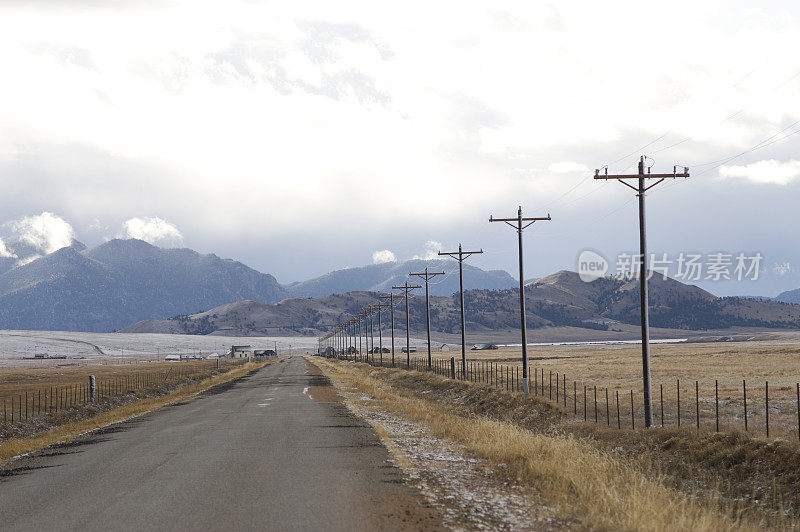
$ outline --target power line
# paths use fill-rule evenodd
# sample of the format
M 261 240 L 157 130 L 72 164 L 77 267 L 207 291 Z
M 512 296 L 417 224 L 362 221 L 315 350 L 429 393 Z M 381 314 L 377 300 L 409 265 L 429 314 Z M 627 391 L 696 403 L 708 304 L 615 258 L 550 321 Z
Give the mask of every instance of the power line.
M 419 273 L 409 273 L 409 276 L 415 276 L 424 279 L 425 283 L 426 314 L 427 332 L 427 338 L 428 348 L 427 346 L 428 357 L 427 361 L 428 369 L 430 370 L 432 366 L 431 341 L 430 326 L 430 313 L 429 290 L 429 280 L 439 275 L 444 275 L 444 272 L 429 272 L 427 266 L 423 272 Z
M 410 324 L 409 314 L 408 295 L 410 291 L 417 288 L 421 288 L 421 285 L 409 285 L 407 281 L 401 286 L 392 286 L 392 290 L 402 290 L 404 294 L 405 300 L 406 322 L 406 336 L 407 368 L 410 368 L 410 334 L 409 330 Z
M 645 426 L 649 428 L 653 425 L 651 385 L 649 334 L 649 308 L 646 258 L 647 254 L 645 204 L 645 193 L 666 179 L 682 177 L 689 178 L 688 168 L 684 168 L 682 173 L 677 173 L 677 167 L 673 167 L 673 173 L 652 174 L 649 167 L 645 174 L 645 156 L 641 156 L 638 168 L 638 173 L 630 175 L 620 174 L 615 175 L 601 174 L 596 169 L 594 179 L 599 180 L 616 180 L 637 192 L 639 203 L 639 225 L 640 255 L 639 260 L 641 332 L 642 340 L 642 360 L 645 415 Z M 638 188 L 625 181 L 633 179 L 638 180 Z M 646 185 L 647 179 L 658 179 L 654 184 Z
M 443 256 L 449 256 L 456 259 L 459 265 L 459 283 L 460 303 L 461 325 L 462 365 L 462 379 L 466 374 L 466 352 L 465 329 L 465 311 L 464 300 L 463 277 L 463 261 L 473 255 L 483 253 L 482 249 L 478 251 L 463 251 L 460 242 L 457 252 L 439 252 L 438 255 Z
M 521 332 L 522 342 L 523 382 L 523 391 L 525 395 L 529 395 L 530 391 L 529 385 L 526 323 L 524 285 L 523 248 L 523 231 L 528 227 L 537 221 L 548 221 L 552 219 L 549 214 L 545 217 L 531 217 L 523 218 L 521 205 L 516 218 L 493 218 L 490 214 L 489 222 L 501 222 L 506 224 L 515 229 L 518 234 L 519 287 Z

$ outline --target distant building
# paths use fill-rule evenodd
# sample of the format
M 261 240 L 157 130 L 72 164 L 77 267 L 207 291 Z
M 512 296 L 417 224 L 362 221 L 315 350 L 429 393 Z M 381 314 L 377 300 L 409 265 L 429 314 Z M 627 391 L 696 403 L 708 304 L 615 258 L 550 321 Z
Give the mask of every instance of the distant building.
M 234 358 L 246 358 L 253 355 L 253 351 L 251 345 L 232 345 L 229 352 L 229 357 Z
M 264 350 L 254 350 L 253 352 L 254 356 L 259 357 L 276 357 L 277 355 L 276 351 L 275 351 L 271 349 L 268 349 Z
M 417 352 L 417 348 L 413 346 L 410 347 L 410 352 L 412 353 Z M 409 348 L 403 347 L 402 350 L 403 353 L 405 353 L 409 352 Z
M 450 346 L 447 344 L 442 344 L 440 348 L 440 351 L 443 352 L 449 352 L 450 350 Z

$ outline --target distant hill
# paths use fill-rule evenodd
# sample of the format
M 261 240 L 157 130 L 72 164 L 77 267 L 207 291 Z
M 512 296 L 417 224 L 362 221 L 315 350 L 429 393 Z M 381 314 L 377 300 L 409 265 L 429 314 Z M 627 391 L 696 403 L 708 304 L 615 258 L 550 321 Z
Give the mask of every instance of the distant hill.
M 159 332 L 248 336 L 279 335 L 315 335 L 328 330 L 365 306 L 379 301 L 377 292 L 357 291 L 318 299 L 289 299 L 273 305 L 245 301 L 219 307 L 199 314 L 177 316 L 169 320 L 147 320 L 127 327 L 124 332 Z M 575 272 L 562 271 L 529 283 L 526 287 L 526 320 L 530 328 L 569 327 L 598 330 L 613 329 L 621 324 L 639 325 L 639 280 L 604 277 L 585 284 Z M 654 327 L 689 330 L 723 329 L 733 327 L 800 328 L 800 305 L 741 298 L 719 298 L 697 287 L 657 275 L 650 281 L 651 323 Z M 468 326 L 472 332 L 512 330 L 519 326 L 518 289 L 489 290 L 481 289 L 465 291 Z M 456 334 L 460 329 L 459 299 L 455 296 L 431 297 L 431 324 L 435 331 Z M 410 298 L 412 330 L 423 332 L 425 325 L 424 298 L 419 296 Z M 403 315 L 402 306 L 397 306 L 398 317 Z
M 773 299 L 776 301 L 784 302 L 785 303 L 800 304 L 800 288 L 792 290 L 783 292 Z
M 285 286 L 287 297 L 321 297 L 354 291 L 375 291 L 388 292 L 393 285 L 400 285 L 407 281 L 411 282 L 417 280 L 408 276 L 409 272 L 422 272 L 426 267 L 431 271 L 443 271 L 451 274 L 435 278 L 430 285 L 430 295 L 449 296 L 459 290 L 457 262 L 453 260 L 436 259 L 430 260 L 413 259 L 405 261 L 393 262 L 337 270 L 310 280 Z M 517 281 L 507 272 L 500 270 L 487 271 L 464 263 L 464 289 L 503 289 L 517 286 Z
M 267 302 L 277 302 L 285 296 L 283 289 L 273 276 L 258 272 L 238 262 L 220 258 L 213 254 L 203 255 L 188 249 L 163 249 L 135 239 L 123 240 L 115 239 L 91 249 L 79 244 L 64 248 L 26 264 L 8 269 L 0 275 L 0 328 L 13 329 L 72 330 L 104 332 L 118 329 L 135 321 L 147 318 L 163 318 L 181 313 L 191 313 L 241 299 L 255 299 Z
M 365 306 L 379 302 L 378 293 L 370 292 L 353 292 L 346 294 L 329 296 L 325 298 L 311 299 L 288 299 L 272 305 L 250 300 L 246 300 L 228 304 L 201 313 L 190 315 L 178 315 L 166 320 L 144 320 L 125 328 L 120 332 L 147 333 L 210 334 L 232 336 L 273 336 L 314 335 L 318 333 L 321 327 L 336 323 Z

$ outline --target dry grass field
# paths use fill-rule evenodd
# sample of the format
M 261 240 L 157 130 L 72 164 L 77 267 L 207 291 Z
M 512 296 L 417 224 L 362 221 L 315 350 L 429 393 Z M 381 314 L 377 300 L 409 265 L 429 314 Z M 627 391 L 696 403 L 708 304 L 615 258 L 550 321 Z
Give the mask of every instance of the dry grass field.
M 675 426 L 678 422 L 678 381 L 680 381 L 680 422 L 682 427 L 696 427 L 696 393 L 699 392 L 700 424 L 702 430 L 716 430 L 715 380 L 718 388 L 720 430 L 744 429 L 744 406 L 743 379 L 747 387 L 748 432 L 759 435 L 766 434 L 766 385 L 768 381 L 770 437 L 798 439 L 797 384 L 800 380 L 800 344 L 795 339 L 742 342 L 692 342 L 651 344 L 651 361 L 653 404 L 656 425 Z M 530 346 L 528 350 L 532 384 L 538 385 L 539 392 L 556 401 L 556 378 L 558 378 L 558 402 L 583 418 L 584 386 L 587 387 L 587 418 L 594 421 L 594 391 L 597 386 L 598 420 L 606 423 L 606 388 L 609 395 L 610 424 L 616 425 L 616 393 L 620 396 L 621 426 L 631 426 L 630 394 L 633 390 L 636 425 L 643 423 L 643 408 L 641 346 L 637 344 L 579 345 Z M 487 363 L 497 364 L 504 380 L 506 367 L 513 374 L 521 371 L 521 347 L 502 347 L 496 350 L 467 351 L 467 359 L 473 370 L 483 371 Z M 449 367 L 449 358 L 454 356 L 458 367 L 461 354 L 459 348 L 446 353 L 434 352 L 432 357 L 445 367 Z M 425 355 L 418 351 L 412 358 L 423 363 Z M 405 355 L 398 355 L 398 364 L 405 364 Z M 660 413 L 663 395 L 663 419 Z
M 800 498 L 797 443 L 770 443 L 738 433 L 716 434 L 670 428 L 641 431 L 609 429 L 602 425 L 575 423 L 569 413 L 570 409 L 557 406 L 552 402 L 472 382 L 458 382 L 439 375 L 320 360 L 318 364 L 337 385 L 356 392 L 364 408 L 378 408 L 425 424 L 435 436 L 460 443 L 475 456 L 494 464 L 493 474 L 536 488 L 568 521 L 580 523 L 574 528 L 609 530 L 736 530 L 797 529 Z
M 84 407 L 89 403 L 89 375 L 95 375 L 98 402 L 125 396 L 132 392 L 131 400 L 137 395 L 158 395 L 183 382 L 196 381 L 241 365 L 242 359 L 213 360 L 84 366 L 62 366 L 52 365 L 36 368 L 17 367 L 4 369 L 0 375 L 0 423 L 27 421 L 38 416 L 59 413 L 66 409 Z

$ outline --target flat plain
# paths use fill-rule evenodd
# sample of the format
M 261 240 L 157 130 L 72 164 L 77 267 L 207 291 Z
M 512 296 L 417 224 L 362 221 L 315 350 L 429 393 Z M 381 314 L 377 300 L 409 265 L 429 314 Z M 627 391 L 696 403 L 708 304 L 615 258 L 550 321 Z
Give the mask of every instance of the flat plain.
M 744 388 L 746 384 L 749 431 L 766 432 L 766 385 L 768 381 L 770 428 L 772 436 L 798 437 L 797 385 L 800 381 L 800 332 L 783 332 L 769 339 L 748 341 L 651 343 L 651 372 L 655 422 L 661 425 L 661 401 L 663 396 L 665 425 L 676 425 L 678 420 L 678 386 L 680 382 L 681 426 L 696 426 L 698 397 L 701 428 L 716 428 L 716 397 L 719 404 L 720 430 L 735 428 L 744 430 Z M 587 387 L 588 418 L 594 419 L 594 390 L 597 386 L 599 418 L 606 422 L 605 392 L 609 391 L 611 423 L 616 423 L 616 392 L 620 394 L 622 424 L 630 423 L 630 394 L 633 390 L 638 424 L 641 420 L 643 382 L 641 344 L 609 344 L 583 345 L 540 345 L 528 347 L 532 385 L 538 385 L 540 392 L 544 375 L 544 396 L 556 398 L 556 377 L 559 384 L 558 400 L 563 405 L 566 386 L 567 409 L 583 414 L 583 389 Z M 481 351 L 467 350 L 467 360 L 479 371 L 485 363 L 497 364 L 502 368 L 508 367 L 513 372 L 521 369 L 521 346 Z M 461 356 L 460 349 L 456 348 L 447 352 L 435 351 L 432 358 L 448 362 L 451 356 L 458 362 Z M 418 352 L 414 358 L 420 360 L 426 355 Z

